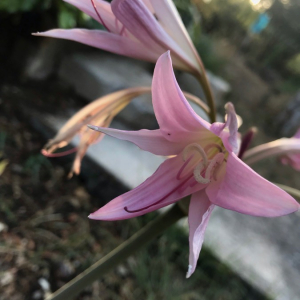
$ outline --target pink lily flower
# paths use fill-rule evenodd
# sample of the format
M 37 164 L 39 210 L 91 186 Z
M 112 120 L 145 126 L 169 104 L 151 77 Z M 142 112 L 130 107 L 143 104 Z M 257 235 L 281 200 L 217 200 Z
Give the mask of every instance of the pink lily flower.
M 120 139 L 132 142 L 142 149 L 158 155 L 173 156 L 162 163 L 155 173 L 144 182 L 136 188 L 116 198 L 89 216 L 89 218 L 99 220 L 118 220 L 132 218 L 158 209 L 178 201 L 184 197 L 191 195 L 188 217 L 189 225 L 189 237 L 190 251 L 187 277 L 191 276 L 195 269 L 204 238 L 204 234 L 211 214 L 216 205 L 228 209 L 253 216 L 274 217 L 285 215 L 298 210 L 300 205 L 288 194 L 259 175 L 237 157 L 239 146 L 237 130 L 237 120 L 234 108 L 231 103 L 226 104 L 227 114 L 227 119 L 225 123 L 215 123 L 211 124 L 204 120 L 195 113 L 185 98 L 177 83 L 173 72 L 171 59 L 169 51 L 160 57 L 155 68 L 152 86 L 152 95 L 155 114 L 161 129 L 156 130 L 124 131 L 94 126 L 90 126 L 90 128 Z
M 103 25 L 107 31 L 100 30 L 72 29 L 67 30 L 57 29 L 35 34 L 35 35 L 52 37 L 72 40 L 118 54 L 152 62 L 156 62 L 159 56 L 170 49 L 175 67 L 191 72 L 202 74 L 203 66 L 195 48 L 179 15 L 174 4 L 171 0 L 113 0 L 111 4 L 102 0 L 64 0 L 82 11 Z
M 291 165 L 295 170 L 300 171 L 300 128 L 295 135 L 291 138 L 283 138 L 264 144 L 257 146 L 246 151 L 243 158 L 247 164 L 251 164 L 258 161 L 271 156 L 281 156 L 281 162 L 286 165 Z

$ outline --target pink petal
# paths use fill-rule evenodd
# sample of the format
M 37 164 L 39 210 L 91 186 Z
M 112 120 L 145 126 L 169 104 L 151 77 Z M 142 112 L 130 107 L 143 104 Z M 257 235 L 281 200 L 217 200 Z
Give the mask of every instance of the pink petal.
M 282 164 L 287 165 L 289 165 L 297 171 L 300 171 L 300 154 L 288 154 L 280 158 Z
M 110 128 L 100 127 L 89 125 L 91 129 L 102 132 L 110 136 L 123 140 L 129 141 L 135 144 L 143 150 L 153 153 L 153 154 L 166 156 L 171 155 L 175 155 L 179 153 L 184 150 L 185 144 L 171 142 L 165 139 L 162 134 L 160 130 L 151 130 L 153 131 L 148 130 L 130 131 L 119 130 Z
M 206 190 L 208 196 L 211 202 L 221 207 L 242 213 L 255 216 L 274 217 L 285 215 L 297 211 L 300 206 L 289 194 L 265 179 L 252 170 L 252 169 L 238 158 L 235 154 L 229 153 L 226 166 L 226 173 L 223 179 L 219 177 L 219 181 L 210 184 Z
M 176 65 L 181 68 L 188 69 L 191 67 L 192 63 L 189 58 L 173 40 L 163 29 L 146 6 L 141 0 L 114 0 L 111 5 L 113 12 L 117 18 L 135 37 L 145 45 L 148 49 L 157 53 L 157 57 L 169 49 L 176 58 Z
M 89 216 L 90 219 L 107 220 L 115 220 L 126 219 L 142 215 L 168 205 L 177 201 L 184 197 L 193 193 L 205 187 L 205 185 L 197 184 L 190 185 L 190 180 L 193 179 L 192 171 L 182 179 L 176 179 L 177 175 L 183 163 L 181 155 L 171 158 L 162 163 L 155 173 L 144 182 L 136 188 L 116 198 L 100 209 Z M 125 211 L 125 206 L 130 212 Z
M 112 10 L 115 15 L 135 37 L 152 50 L 156 50 L 156 52 L 161 53 L 165 52 L 167 48 L 164 46 L 166 41 L 170 40 L 169 36 L 163 30 L 150 12 L 147 8 L 145 4 L 138 0 L 114 0 L 111 5 Z
M 188 219 L 189 225 L 189 243 L 190 247 L 189 262 L 189 266 L 187 276 L 188 279 L 192 275 L 195 270 L 204 239 L 204 236 L 207 225 L 214 206 L 209 200 L 204 190 L 202 190 L 193 194 L 190 202 Z
M 257 146 L 246 151 L 243 157 L 243 160 L 249 165 L 255 162 L 263 159 L 269 157 L 277 155 L 299 155 L 300 151 L 300 140 L 297 138 L 282 138 L 268 143 Z
M 154 111 L 162 132 L 166 139 L 176 142 L 180 142 L 185 141 L 186 145 L 193 140 L 209 138 L 214 136 L 209 130 L 210 124 L 197 115 L 188 103 L 179 87 L 174 74 L 169 51 L 160 57 L 157 62 L 154 73 L 152 87 L 152 92 Z
M 62 29 L 55 29 L 40 33 L 36 33 L 33 35 L 58 38 L 71 40 L 85 44 L 108 51 L 118 54 L 149 61 L 156 61 L 157 55 L 151 51 L 141 44 L 125 37 L 115 34 L 99 30 L 75 29 L 64 30 Z
M 151 0 L 142 0 L 143 2 L 146 6 L 149 11 L 153 14 L 155 13 L 154 9 L 152 5 Z
M 212 124 L 210 130 L 221 138 L 225 147 L 229 152 L 233 152 L 237 154 L 239 150 L 238 139 L 238 122 L 236 113 L 233 104 L 229 102 L 225 106 L 227 115 L 227 119 L 225 123 L 221 123 L 217 122 Z
M 238 152 L 238 123 L 237 116 L 235 110 L 235 109 L 232 103 L 228 102 L 225 106 L 227 115 L 226 126 L 228 128 L 229 132 L 228 140 L 226 143 L 228 148 L 231 148 L 234 153 L 237 154 Z
M 108 2 L 101 0 L 94 0 L 94 2 L 98 11 L 98 12 L 103 20 L 105 25 L 112 31 L 114 31 L 110 29 L 115 29 L 115 17 L 111 10 L 111 6 Z M 64 2 L 66 2 L 74 6 L 94 19 L 98 22 L 102 24 L 103 23 L 97 14 L 91 1 L 92 0 L 64 0 Z
M 159 22 L 165 30 L 182 49 L 189 57 L 193 64 L 197 66 L 198 64 L 196 57 L 195 58 L 194 46 L 186 29 L 176 8 L 172 0 L 147 0 L 151 2 L 154 9 Z

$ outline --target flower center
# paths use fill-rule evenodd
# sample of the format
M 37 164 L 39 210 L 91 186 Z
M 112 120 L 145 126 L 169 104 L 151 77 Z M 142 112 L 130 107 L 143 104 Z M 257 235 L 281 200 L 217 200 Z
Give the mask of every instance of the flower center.
M 210 183 L 212 179 L 217 180 L 217 174 L 220 167 L 225 160 L 225 152 L 223 148 L 219 144 L 213 143 L 209 144 L 203 149 L 198 143 L 194 143 L 187 146 L 183 151 L 182 155 L 184 163 L 177 174 L 176 178 L 179 180 L 183 179 L 187 175 L 182 175 L 185 169 L 190 169 L 186 172 L 189 173 L 192 166 L 194 178 L 197 182 L 202 184 L 206 184 Z M 188 153 L 190 155 L 188 158 Z
M 159 204 L 168 198 L 171 194 L 175 192 L 182 193 L 186 188 L 196 186 L 194 185 L 198 183 L 205 184 L 209 184 L 212 179 L 217 180 L 218 172 L 223 162 L 226 161 L 225 156 L 225 151 L 223 147 L 218 144 L 214 143 L 209 144 L 203 149 L 198 143 L 192 143 L 185 148 L 182 153 L 182 158 L 184 163 L 179 170 L 176 176 L 177 180 L 181 182 L 176 186 L 164 196 L 157 201 L 147 206 L 137 209 L 132 209 L 124 206 L 124 210 L 129 213 L 134 213 L 142 211 Z

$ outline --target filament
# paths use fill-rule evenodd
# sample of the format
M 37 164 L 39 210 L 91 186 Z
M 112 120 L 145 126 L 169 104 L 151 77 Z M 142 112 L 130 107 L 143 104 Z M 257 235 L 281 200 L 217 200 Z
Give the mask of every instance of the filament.
M 204 165 L 205 166 L 207 165 L 208 161 L 207 155 L 206 154 L 204 150 L 200 145 L 196 143 L 191 143 L 193 144 L 190 144 L 186 147 L 185 148 L 183 152 L 183 160 L 185 161 L 187 160 L 187 156 L 188 152 L 192 149 L 197 150 L 202 157 Z
M 209 179 L 210 182 L 210 179 L 214 173 L 216 169 L 217 166 L 221 164 L 224 160 L 224 154 L 222 153 L 218 153 L 211 161 L 205 172 L 205 178 Z
M 210 182 L 210 179 L 204 177 L 200 174 L 204 171 L 205 167 L 204 165 L 201 161 L 195 168 L 193 173 L 195 180 L 199 183 L 206 184 Z

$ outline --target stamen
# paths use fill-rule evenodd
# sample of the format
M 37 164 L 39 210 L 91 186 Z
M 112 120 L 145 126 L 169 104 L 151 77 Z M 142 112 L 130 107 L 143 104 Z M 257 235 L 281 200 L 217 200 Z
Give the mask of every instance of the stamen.
M 209 180 L 210 183 L 210 181 L 212 176 L 214 172 L 216 167 L 221 164 L 224 160 L 224 154 L 222 153 L 218 153 L 211 161 L 205 172 L 205 178 Z
M 183 160 L 186 161 L 187 159 L 187 155 L 190 150 L 193 149 L 199 152 L 203 159 L 204 166 L 207 166 L 208 162 L 208 159 L 206 154 L 204 150 L 200 145 L 196 143 L 191 143 L 193 144 L 190 144 L 186 147 L 185 148 L 183 152 Z
M 215 143 L 212 143 L 208 145 L 204 148 L 205 153 L 206 152 L 207 152 L 212 149 L 215 148 L 217 148 L 221 153 L 223 150 L 223 149 L 219 144 Z
M 205 178 L 200 174 L 204 171 L 205 167 L 203 163 L 204 162 L 201 162 L 197 164 L 195 168 L 193 173 L 194 175 L 195 180 L 199 183 L 206 184 L 210 182 L 210 179 Z
M 180 169 L 178 173 L 177 174 L 176 179 L 178 180 L 180 180 L 185 176 L 181 177 L 181 175 L 185 168 L 194 156 L 195 155 L 191 155 L 185 162 L 181 168 Z
M 96 13 L 99 19 L 101 24 L 105 27 L 108 32 L 110 32 L 109 28 L 107 27 L 104 21 L 99 13 L 95 4 L 94 0 L 91 0 L 91 2 Z
M 215 181 L 217 181 L 217 176 L 219 172 L 221 165 L 222 164 L 217 164 L 214 170 L 213 175 L 214 176 L 212 176 Z M 224 161 L 226 161 L 225 158 Z
M 50 158 L 61 157 L 74 153 L 79 149 L 76 147 L 75 147 L 71 149 L 63 152 L 55 153 L 51 153 L 44 149 L 41 150 L 42 155 L 43 155 Z
M 129 213 L 133 213 L 138 212 L 145 210 L 162 202 L 163 201 L 176 191 L 180 189 L 185 183 L 193 177 L 193 175 L 190 175 L 189 177 L 180 184 L 177 186 L 171 191 L 162 198 L 154 203 L 140 209 L 134 210 L 129 210 L 127 206 L 125 207 L 124 208 L 125 211 Z

